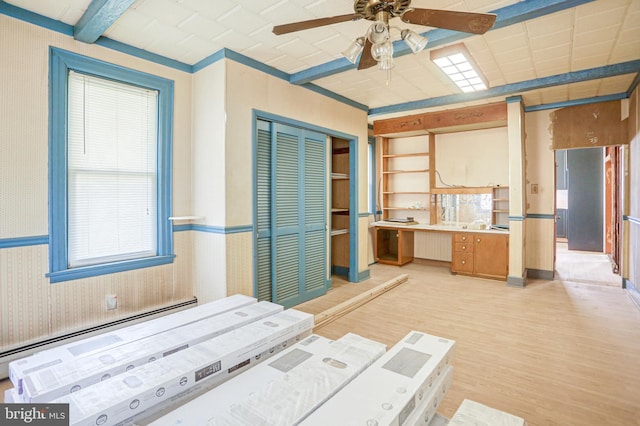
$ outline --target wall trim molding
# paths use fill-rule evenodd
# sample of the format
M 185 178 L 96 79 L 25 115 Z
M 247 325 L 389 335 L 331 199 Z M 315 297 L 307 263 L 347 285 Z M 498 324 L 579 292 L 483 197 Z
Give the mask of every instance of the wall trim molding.
M 367 106 L 311 83 L 311 81 L 355 68 L 353 64 L 342 58 L 301 71 L 289 74 L 226 48 L 220 50 L 192 65 L 185 63 L 101 36 L 94 44 L 187 73 L 192 74 L 224 58 L 230 59 L 330 98 L 367 112 L 369 116 L 380 114 L 455 104 L 472 100 L 519 93 L 533 89 L 631 73 L 640 71 L 640 60 L 632 61 L 590 69 L 571 72 L 492 88 L 478 95 L 458 94 L 375 108 L 371 109 Z M 593 1 L 594 0 L 529 0 L 528 4 L 520 3 L 498 9 L 500 13 L 493 29 L 497 29 Z M 0 1 L 0 14 L 72 37 L 74 36 L 74 26 Z M 525 106 L 525 112 L 556 108 L 563 106 L 597 102 L 614 99 L 628 98 L 640 81 L 639 73 L 626 93 L 574 100 L 565 105 L 561 103 L 533 106 Z M 447 44 L 469 35 L 440 29 L 436 29 L 427 32 L 432 48 L 439 44 Z M 396 42 L 396 54 L 407 54 L 411 51 L 402 43 Z M 516 99 L 516 95 L 507 99 Z
M 553 281 L 555 276 L 555 272 L 553 271 L 544 270 L 532 269 L 527 269 L 527 278 L 531 278 L 542 279 L 546 280 Z
M 183 225 L 189 227 L 189 229 L 183 229 L 185 230 L 189 230 L 206 233 L 223 234 L 231 234 L 240 233 L 253 232 L 253 225 L 222 226 L 205 225 L 195 224 L 188 225 Z
M 556 216 L 553 214 L 548 214 L 532 213 L 528 213 L 526 216 L 527 219 L 555 219 Z
M 41 235 L 40 236 L 18 237 L 12 238 L 8 238 L 0 239 L 0 249 L 21 247 L 37 245 L 49 245 L 49 235 Z
M 526 280 L 527 272 L 525 269 L 525 274 L 521 277 L 513 276 L 509 275 L 507 278 L 507 286 L 513 287 L 524 288 L 525 288 L 526 284 Z
M 508 219 L 510 221 L 524 221 L 525 219 L 525 217 L 523 216 L 509 216 Z
M 609 95 L 592 97 L 554 103 L 537 105 L 524 108 L 525 112 L 532 112 L 545 110 L 562 108 L 567 107 L 587 104 L 591 104 L 610 101 L 615 100 L 627 99 L 629 96 L 625 93 L 618 93 Z
M 358 281 L 356 282 L 361 282 L 366 280 L 370 278 L 371 274 L 370 273 L 370 269 L 365 269 L 367 270 L 361 271 L 358 274 Z
M 640 290 L 629 280 L 625 278 L 623 278 L 623 287 L 626 291 L 627 293 L 638 309 L 640 309 Z

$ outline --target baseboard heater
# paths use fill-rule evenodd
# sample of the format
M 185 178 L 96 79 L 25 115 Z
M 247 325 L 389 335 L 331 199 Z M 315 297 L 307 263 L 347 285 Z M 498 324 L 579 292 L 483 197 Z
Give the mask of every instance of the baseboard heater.
M 8 377 L 8 364 L 12 361 L 32 355 L 34 353 L 49 349 L 64 343 L 92 336 L 93 335 L 113 330 L 151 319 L 157 317 L 189 308 L 197 305 L 197 298 L 195 297 L 189 300 L 138 314 L 73 332 L 42 340 L 25 345 L 0 352 L 0 379 L 4 379 Z

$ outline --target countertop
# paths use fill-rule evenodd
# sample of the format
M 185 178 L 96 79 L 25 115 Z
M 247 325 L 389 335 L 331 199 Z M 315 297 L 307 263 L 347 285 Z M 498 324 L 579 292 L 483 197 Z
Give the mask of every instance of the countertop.
M 372 222 L 372 226 L 399 229 L 404 229 L 418 231 L 428 231 L 451 232 L 462 232 L 483 233 L 500 234 L 507 235 L 510 230 L 494 229 L 477 229 L 465 228 L 461 225 L 456 226 L 454 225 L 434 225 L 426 224 L 404 225 L 399 223 L 383 221 Z

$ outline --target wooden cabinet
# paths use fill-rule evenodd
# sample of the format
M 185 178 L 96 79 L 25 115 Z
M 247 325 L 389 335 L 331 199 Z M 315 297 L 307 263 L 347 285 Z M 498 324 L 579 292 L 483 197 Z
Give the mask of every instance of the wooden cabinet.
M 506 280 L 508 273 L 508 235 L 504 234 L 464 232 L 455 232 L 452 237 L 452 255 L 451 272 L 456 273 L 494 279 Z
M 376 261 L 380 263 L 396 265 L 401 266 L 414 260 L 414 231 L 401 229 L 376 227 L 374 240 Z

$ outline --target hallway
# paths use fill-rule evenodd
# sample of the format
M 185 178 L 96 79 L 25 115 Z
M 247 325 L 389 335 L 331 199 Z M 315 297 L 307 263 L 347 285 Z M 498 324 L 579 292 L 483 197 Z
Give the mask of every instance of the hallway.
M 604 253 L 583 251 L 569 250 L 567 242 L 558 242 L 556 248 L 556 279 L 563 281 L 567 281 L 616 287 L 622 288 L 622 277 L 612 272 L 612 265 L 608 255 Z

